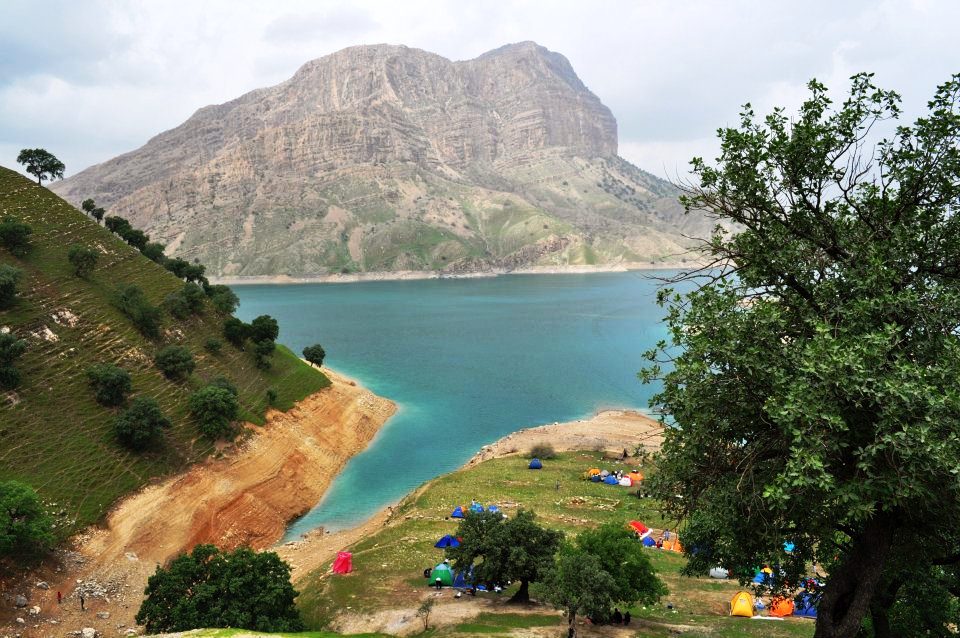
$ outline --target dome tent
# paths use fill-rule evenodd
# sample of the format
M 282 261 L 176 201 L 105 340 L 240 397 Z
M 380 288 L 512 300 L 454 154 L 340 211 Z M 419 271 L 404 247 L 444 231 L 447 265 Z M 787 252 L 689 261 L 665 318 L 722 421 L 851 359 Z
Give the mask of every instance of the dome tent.
M 793 615 L 795 606 L 792 598 L 786 597 L 776 597 L 771 600 L 769 607 L 769 615 L 775 617 L 784 617 Z
M 649 535 L 645 537 L 644 537 L 642 542 L 645 547 L 656 547 L 656 542 L 653 538 L 653 537 Z
M 605 484 L 612 485 L 619 485 L 619 482 L 616 477 L 612 475 L 608 475 L 603 481 Z
M 332 571 L 336 574 L 344 574 L 352 572 L 352 553 L 342 551 L 337 553 L 337 555 L 332 565 Z
M 459 539 L 449 534 L 444 536 L 437 541 L 434 546 L 435 548 L 439 548 L 456 547 L 460 546 Z
M 528 468 L 535 470 L 542 469 L 543 465 L 539 458 L 533 458 L 530 462 Z
M 429 583 L 430 585 L 434 585 L 437 579 L 439 578 L 442 585 L 447 586 L 453 586 L 453 574 L 449 565 L 445 563 L 440 563 L 434 567 L 430 574 Z
M 466 518 L 462 506 L 457 506 L 451 514 L 451 518 Z
M 745 591 L 741 591 L 734 595 L 730 602 L 730 616 L 749 617 L 753 617 L 753 598 L 751 594 Z
M 813 595 L 805 592 L 802 596 L 799 604 L 794 611 L 794 615 L 796 616 L 815 619 L 817 616 L 817 610 L 815 604 L 815 599 Z
M 590 477 L 590 481 L 597 483 L 601 482 L 602 480 L 599 474 L 595 474 Z

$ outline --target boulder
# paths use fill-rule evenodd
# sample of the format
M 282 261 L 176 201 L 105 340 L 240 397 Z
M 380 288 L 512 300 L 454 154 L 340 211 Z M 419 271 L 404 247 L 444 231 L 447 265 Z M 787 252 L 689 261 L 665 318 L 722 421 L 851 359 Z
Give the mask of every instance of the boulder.
M 99 619 L 103 619 L 104 620 L 109 619 L 110 615 L 110 613 L 105 611 L 101 611 L 96 614 Z
M 47 590 L 49 589 L 49 585 L 48 583 L 44 581 L 39 581 L 41 582 L 36 583 L 36 587 L 43 590 Z
M 29 614 L 32 616 L 36 616 L 40 614 L 41 608 L 38 606 L 34 606 L 29 609 Z
M 16 608 L 23 608 L 27 606 L 28 602 L 26 597 L 22 594 L 18 594 L 15 598 L 15 604 Z
M 97 631 L 93 628 L 87 627 L 82 629 L 81 630 L 81 638 L 97 638 Z
M 21 625 L 25 624 L 25 622 L 24 618 L 21 617 L 17 617 L 16 619 L 16 623 Z

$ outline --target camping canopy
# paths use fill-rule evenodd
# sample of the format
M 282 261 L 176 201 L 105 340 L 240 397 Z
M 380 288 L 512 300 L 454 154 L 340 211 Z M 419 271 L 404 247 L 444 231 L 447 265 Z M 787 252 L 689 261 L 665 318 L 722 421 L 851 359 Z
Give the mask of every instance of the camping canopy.
M 453 574 L 448 564 L 444 563 L 440 563 L 434 567 L 430 574 L 430 585 L 434 585 L 437 579 L 439 578 L 442 585 L 449 586 L 453 586 Z
M 537 470 L 542 468 L 543 467 L 542 462 L 537 458 L 535 458 L 530 461 L 528 468 L 531 469 Z
M 459 540 L 455 537 L 448 534 L 439 539 L 435 545 L 436 548 L 458 547 L 460 544 Z
M 753 599 L 752 595 L 745 591 L 741 591 L 734 595 L 730 602 L 730 616 L 749 617 L 753 617 Z
M 609 485 L 618 485 L 619 483 L 615 476 L 611 475 L 609 475 L 605 478 L 604 479 L 604 483 L 608 484 Z
M 651 534 L 651 530 L 645 525 L 642 522 L 635 520 L 628 522 L 628 526 L 634 531 L 641 535 L 641 538 L 647 537 Z
M 352 554 L 349 552 L 342 552 L 338 552 L 332 566 L 332 571 L 337 574 L 344 574 L 352 572 Z
M 462 506 L 457 506 L 453 511 L 451 515 L 452 518 L 465 518 L 465 515 Z

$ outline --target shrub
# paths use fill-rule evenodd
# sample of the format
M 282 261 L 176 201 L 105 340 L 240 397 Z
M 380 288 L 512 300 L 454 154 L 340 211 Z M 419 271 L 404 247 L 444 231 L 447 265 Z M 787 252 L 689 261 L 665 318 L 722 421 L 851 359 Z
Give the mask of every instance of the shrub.
M 223 324 L 223 333 L 226 340 L 238 348 L 243 349 L 243 345 L 250 333 L 250 326 L 239 319 L 230 316 Z
M 149 259 L 159 264 L 163 264 L 165 257 L 164 251 L 166 247 L 162 244 L 154 242 L 148 242 L 141 250 L 142 254 Z
M 235 396 L 240 396 L 237 387 L 226 377 L 221 375 L 214 378 L 208 385 L 225 389 Z
M 23 272 L 19 269 L 5 264 L 0 264 L 0 309 L 8 308 L 14 305 L 17 299 L 18 289 L 18 285 Z
M 542 460 L 552 459 L 556 457 L 556 453 L 552 445 L 548 443 L 540 443 L 531 447 L 527 458 L 538 458 Z
M 19 385 L 21 378 L 20 372 L 15 368 L 14 364 L 19 357 L 23 355 L 27 348 L 27 342 L 18 338 L 11 333 L 0 333 L 0 388 L 9 389 L 15 388 Z
M 220 353 L 222 349 L 223 344 L 221 340 L 214 337 L 210 337 L 205 341 L 204 348 L 210 353 L 215 355 Z
M 32 228 L 28 225 L 10 216 L 6 216 L 0 223 L 0 244 L 7 248 L 12 255 L 19 257 L 23 257 L 27 255 L 31 249 L 30 236 L 32 233 Z
M 305 360 L 321 368 L 325 356 L 325 352 L 323 348 L 320 344 L 316 344 L 305 347 L 302 352 Z
M 183 346 L 171 345 L 163 348 L 157 352 L 154 358 L 155 364 L 163 373 L 168 378 L 172 380 L 181 380 L 186 378 L 192 373 L 196 366 L 193 356 L 187 348 Z
M 138 397 L 132 401 L 130 407 L 114 420 L 114 433 L 121 443 L 134 450 L 143 450 L 157 442 L 163 429 L 170 427 L 170 422 L 163 414 L 155 400 L 145 397 Z
M 0 557 L 21 557 L 40 553 L 52 544 L 53 539 L 51 519 L 44 510 L 38 495 L 30 486 L 13 480 L 0 482 Z
M 197 315 L 202 313 L 205 295 L 201 287 L 194 283 L 186 283 L 181 290 L 170 294 L 165 298 L 164 305 L 170 314 L 176 318 L 181 320 L 189 318 L 192 315 Z
M 117 234 L 122 238 L 125 234 L 133 229 L 130 223 L 124 218 L 117 216 L 107 216 L 104 222 L 104 226 L 113 233 Z
M 278 392 L 273 388 L 269 388 L 266 392 L 266 399 L 268 406 L 275 406 L 278 400 Z
M 87 369 L 87 375 L 95 394 L 96 401 L 102 405 L 109 407 L 121 405 L 132 388 L 131 377 L 127 371 L 117 366 L 110 364 L 97 364 Z
M 79 277 L 84 278 L 92 272 L 96 266 L 99 256 L 99 252 L 83 245 L 75 244 L 70 247 L 68 254 L 68 259 L 74 269 L 75 275 Z
M 271 340 L 261 340 L 254 343 L 254 352 L 255 364 L 258 369 L 265 370 L 271 368 L 271 363 L 269 358 L 275 350 L 276 346 L 275 342 Z
M 290 582 L 290 567 L 273 552 L 254 552 L 246 547 L 223 553 L 212 545 L 197 545 L 191 553 L 178 556 L 165 567 L 159 567 L 149 579 L 145 592 L 145 598 L 136 616 L 136 622 L 145 626 L 147 633 L 179 632 L 199 628 L 241 628 L 258 632 L 297 632 L 304 628 L 294 601 L 298 594 Z
M 239 408 L 235 393 L 223 387 L 209 385 L 191 394 L 189 401 L 189 406 L 191 413 L 198 422 L 199 428 L 202 434 L 211 439 L 223 438 L 232 432 L 232 421 L 236 418 Z
M 212 304 L 216 310 L 224 314 L 233 314 L 239 305 L 239 299 L 235 293 L 227 286 L 223 285 L 213 285 L 207 287 L 206 292 Z
M 250 337 L 253 341 L 258 342 L 267 340 L 274 341 L 278 338 L 279 330 L 277 321 L 268 315 L 262 315 L 255 318 L 250 325 Z
M 171 259 L 167 259 L 164 264 L 166 269 L 179 278 L 184 279 L 191 264 L 187 261 L 178 257 Z
M 145 336 L 149 338 L 159 338 L 161 313 L 160 309 L 149 303 L 144 292 L 137 286 L 133 284 L 120 287 L 114 297 L 114 303 L 131 321 L 136 328 Z
M 130 245 L 142 251 L 146 246 L 149 241 L 149 236 L 140 230 L 131 228 L 121 235 L 124 240 Z

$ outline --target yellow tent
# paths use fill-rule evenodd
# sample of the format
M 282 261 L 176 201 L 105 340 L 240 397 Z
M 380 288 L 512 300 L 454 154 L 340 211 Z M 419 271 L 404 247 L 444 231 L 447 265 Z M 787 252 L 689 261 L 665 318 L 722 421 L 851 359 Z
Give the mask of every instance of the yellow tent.
M 597 468 L 591 468 L 588 472 L 589 475 L 592 476 L 601 474 L 601 470 Z
M 645 480 L 643 474 L 638 472 L 631 472 L 626 475 L 635 483 Z
M 751 594 L 745 591 L 739 591 L 730 601 L 730 616 L 751 617 L 753 616 L 754 607 L 753 598 Z

